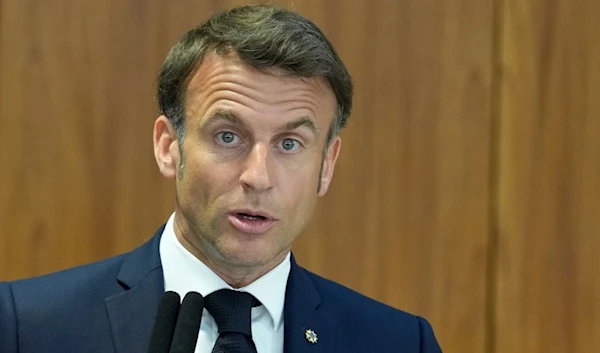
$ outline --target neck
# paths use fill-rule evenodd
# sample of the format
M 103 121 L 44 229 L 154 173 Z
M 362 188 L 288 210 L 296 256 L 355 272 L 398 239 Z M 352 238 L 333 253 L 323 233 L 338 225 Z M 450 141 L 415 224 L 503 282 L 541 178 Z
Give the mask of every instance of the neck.
M 184 219 L 179 219 L 176 214 L 174 225 L 174 231 L 177 239 L 184 248 L 202 262 L 229 285 L 234 288 L 241 288 L 249 285 L 273 269 L 283 261 L 291 248 L 286 249 L 269 261 L 255 266 L 242 266 L 229 263 L 216 253 L 214 256 L 208 256 L 209 251 L 205 250 L 210 247 L 203 239 L 195 234 Z

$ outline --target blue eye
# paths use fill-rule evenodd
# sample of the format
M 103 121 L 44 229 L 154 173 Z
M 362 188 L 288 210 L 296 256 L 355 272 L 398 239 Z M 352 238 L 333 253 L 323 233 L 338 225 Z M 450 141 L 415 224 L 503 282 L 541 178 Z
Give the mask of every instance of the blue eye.
M 292 151 L 298 148 L 300 145 L 298 141 L 293 139 L 288 138 L 283 140 L 282 139 L 281 146 L 285 151 Z
M 223 145 L 231 145 L 239 143 L 239 138 L 235 133 L 227 131 L 225 131 L 217 134 L 217 142 Z

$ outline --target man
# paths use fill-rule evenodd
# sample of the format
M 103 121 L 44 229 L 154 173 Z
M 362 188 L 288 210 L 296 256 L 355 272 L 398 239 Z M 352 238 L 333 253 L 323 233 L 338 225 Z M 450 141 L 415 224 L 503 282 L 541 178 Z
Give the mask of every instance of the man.
M 0 347 L 2 352 L 147 352 L 160 298 L 166 290 L 183 296 L 194 291 L 206 298 L 200 328 L 194 332 L 195 352 L 395 352 L 433 353 L 441 351 L 429 324 L 424 319 L 393 309 L 298 267 L 290 251 L 292 243 L 307 225 L 318 198 L 327 192 L 341 147 L 340 130 L 345 126 L 351 110 L 352 86 L 350 75 L 326 38 L 315 25 L 297 14 L 273 6 L 243 6 L 220 13 L 185 34 L 169 53 L 159 76 L 158 99 L 162 115 L 155 121 L 153 135 L 155 157 L 161 173 L 176 182 L 176 204 L 174 213 L 149 242 L 130 253 L 96 263 L 33 279 L 0 284 Z M 248 322 L 236 331 L 225 327 L 238 326 L 239 322 Z

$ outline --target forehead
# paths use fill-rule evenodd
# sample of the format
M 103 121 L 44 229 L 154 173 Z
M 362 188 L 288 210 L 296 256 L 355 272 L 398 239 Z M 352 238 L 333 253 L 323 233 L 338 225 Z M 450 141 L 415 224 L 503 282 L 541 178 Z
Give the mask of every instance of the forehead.
M 205 113 L 213 104 L 223 101 L 230 101 L 261 111 L 305 109 L 312 113 L 315 119 L 330 121 L 335 115 L 336 102 L 334 93 L 324 79 L 319 77 L 303 78 L 287 75 L 283 70 L 276 68 L 268 69 L 265 73 L 247 65 L 234 55 L 220 55 L 212 52 L 206 56 L 190 80 L 185 96 L 186 108 L 195 115 L 199 113 Z

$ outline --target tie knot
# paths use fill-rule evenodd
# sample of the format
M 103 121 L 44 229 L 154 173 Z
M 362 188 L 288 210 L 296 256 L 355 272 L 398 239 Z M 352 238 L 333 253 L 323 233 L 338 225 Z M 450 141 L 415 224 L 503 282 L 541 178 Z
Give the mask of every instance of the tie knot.
M 228 289 L 223 289 L 212 293 L 205 297 L 204 301 L 205 307 L 213 317 L 218 327 L 219 334 L 233 332 L 242 333 L 251 337 L 251 307 L 260 305 L 260 303 L 254 296 L 249 293 L 236 291 Z

